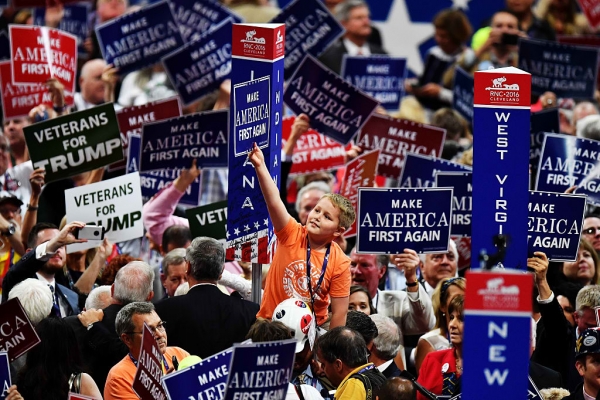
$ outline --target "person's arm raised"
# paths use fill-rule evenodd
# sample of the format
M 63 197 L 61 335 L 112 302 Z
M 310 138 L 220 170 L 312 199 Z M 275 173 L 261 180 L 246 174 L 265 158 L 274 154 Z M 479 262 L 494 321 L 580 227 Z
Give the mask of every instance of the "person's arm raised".
M 263 154 L 259 147 L 254 143 L 253 147 L 249 155 L 249 160 L 255 168 L 257 176 L 267 207 L 275 231 L 277 232 L 283 229 L 287 224 L 291 217 L 279 195 L 279 191 L 270 174 L 265 163 Z

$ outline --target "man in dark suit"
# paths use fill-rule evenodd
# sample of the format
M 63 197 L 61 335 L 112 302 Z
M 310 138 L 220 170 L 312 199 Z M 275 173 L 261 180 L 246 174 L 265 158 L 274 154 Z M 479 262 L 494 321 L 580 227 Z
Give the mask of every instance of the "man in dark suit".
M 223 245 L 215 239 L 204 237 L 198 237 L 193 240 L 186 253 L 187 271 L 187 278 L 190 288 L 189 292 L 185 295 L 166 299 L 156 304 L 156 311 L 166 324 L 170 344 L 182 348 L 192 354 L 205 358 L 226 349 L 235 343 L 243 341 L 250 327 L 255 322 L 259 305 L 222 293 L 216 285 L 223 271 L 225 259 Z
M 65 320 L 74 328 L 79 345 L 82 350 L 83 358 L 89 369 L 92 377 L 100 389 L 104 387 L 109 370 L 127 354 L 128 349 L 116 333 L 115 323 L 118 312 L 126 305 L 133 302 L 151 301 L 154 294 L 153 289 L 154 273 L 152 267 L 141 261 L 132 261 L 118 271 L 111 289 L 112 304 L 102 310 L 90 309 L 77 316 L 70 317 Z
M 370 317 L 377 327 L 378 335 L 373 340 L 373 344 L 370 350 L 369 362 L 372 362 L 387 379 L 400 376 L 401 369 L 396 364 L 395 359 L 402 347 L 401 344 L 402 343 L 401 334 L 397 324 L 391 318 L 378 314 L 370 315 Z
M 345 29 L 345 33 L 342 39 L 337 41 L 328 48 L 319 58 L 322 63 L 335 73 L 340 74 L 344 55 L 355 56 L 369 56 L 375 54 L 387 54 L 382 48 L 369 42 L 368 39 L 372 32 L 369 9 L 367 3 L 362 0 L 348 0 L 336 6 L 336 17 Z
M 28 278 L 38 279 L 47 284 L 53 294 L 54 299 L 53 314 L 60 317 L 64 317 L 79 313 L 77 293 L 58 283 L 55 279 L 56 272 L 61 272 L 66 262 L 66 253 L 65 246 L 69 244 L 86 242 L 75 238 L 74 233 L 77 229 L 86 226 L 80 222 L 72 222 L 59 231 L 55 225 L 44 223 L 38 223 L 31 230 L 28 240 L 28 251 L 7 273 L 2 283 L 2 302 L 6 301 L 10 290 L 17 284 Z

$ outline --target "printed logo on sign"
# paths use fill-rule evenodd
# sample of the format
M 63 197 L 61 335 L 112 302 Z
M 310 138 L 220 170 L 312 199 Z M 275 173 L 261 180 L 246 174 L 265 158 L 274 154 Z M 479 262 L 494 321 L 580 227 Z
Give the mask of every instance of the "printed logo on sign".
M 278 44 L 283 42 L 283 36 L 281 32 L 281 30 L 279 30 L 278 32 L 277 30 L 277 35 L 276 44 Z
M 266 45 L 265 47 L 266 39 L 263 37 L 256 37 L 256 30 L 253 29 L 245 32 L 245 39 L 239 40 L 244 44 L 243 47 L 244 53 L 247 55 L 258 55 L 262 56 L 266 55 Z
M 478 295 L 482 296 L 484 304 L 486 304 L 486 308 L 504 309 L 511 308 L 517 308 L 519 305 L 519 296 L 520 291 L 518 286 L 514 285 L 506 286 L 504 284 L 504 278 L 498 277 L 499 278 L 494 278 L 487 281 L 487 285 L 485 289 L 480 289 L 477 291 Z
M 511 83 L 505 83 L 507 80 L 506 76 L 503 76 L 496 78 L 491 79 L 492 85 L 485 88 L 489 92 L 490 98 L 490 102 L 497 103 L 519 103 L 519 92 L 520 88 L 517 83 L 509 84 Z

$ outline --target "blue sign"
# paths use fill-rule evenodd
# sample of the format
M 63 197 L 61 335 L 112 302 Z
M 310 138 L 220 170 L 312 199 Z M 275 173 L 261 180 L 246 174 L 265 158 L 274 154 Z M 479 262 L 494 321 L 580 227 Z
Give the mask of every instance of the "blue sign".
M 492 315 L 476 315 L 465 312 L 464 324 L 467 328 L 464 332 L 463 343 L 476 343 L 478 351 L 465 351 L 463 355 L 463 363 L 465 370 L 462 381 L 462 393 L 466 399 L 476 399 L 481 398 L 481 393 L 486 393 L 486 399 L 529 399 L 526 395 L 529 381 L 518 378 L 528 376 L 529 362 L 508 362 L 508 360 L 529 360 L 527 350 L 530 346 L 531 317 Z M 492 391 L 497 395 L 491 396 Z M 470 368 L 468 374 L 466 368 Z
M 222 400 L 257 399 L 285 399 L 292 373 L 295 354 L 296 340 L 285 340 L 287 341 L 241 344 L 234 345 L 233 355 L 228 378 L 226 392 Z
M 140 170 L 141 172 L 171 168 L 189 168 L 192 164 L 192 160 L 197 159 L 197 168 L 214 167 L 227 167 L 228 125 L 228 110 L 220 110 L 191 114 L 143 125 L 141 137 Z
M 472 209 L 472 172 L 437 172 L 435 176 L 436 180 L 436 187 L 443 188 L 453 188 L 452 212 L 451 235 L 454 236 L 471 237 Z
M 598 170 L 600 166 L 600 142 L 561 134 L 546 134 L 539 163 L 536 190 L 561 193 L 573 185 L 577 186 L 576 192 L 588 196 L 588 202 L 600 206 L 600 176 Z
M 531 73 L 531 89 L 534 94 L 541 94 L 547 91 L 554 92 L 560 98 L 593 99 L 596 88 L 598 65 L 598 49 L 562 44 L 552 42 L 520 39 L 519 44 L 519 52 L 518 56 L 519 68 Z
M 377 188 L 358 188 L 357 239 L 356 245 L 358 253 L 379 254 L 391 254 L 400 252 L 405 248 L 409 248 L 419 253 L 436 253 L 448 251 L 453 201 L 451 188 L 403 189 Z
M 404 166 L 400 175 L 398 187 L 407 188 L 423 188 L 435 186 L 435 175 L 440 171 L 452 172 L 471 171 L 470 167 L 441 159 L 428 156 L 421 155 L 414 153 L 407 153 L 406 156 Z
M 378 101 L 387 110 L 399 110 L 400 102 L 404 94 L 404 82 L 407 73 L 406 66 L 406 58 L 402 58 L 383 56 L 364 57 L 362 56 L 351 57 L 346 54 L 343 59 L 341 73 L 340 75 L 353 85 Z
M 167 1 L 163 1 L 147 6 L 137 11 L 127 13 L 95 28 L 101 51 L 106 62 L 119 69 L 120 75 L 141 69 L 159 62 L 166 55 L 181 47 L 184 43 L 179 30 Z
M 474 85 L 474 79 L 472 75 L 466 72 L 461 67 L 456 67 L 453 86 L 453 102 L 452 107 L 470 123 L 473 121 L 473 107 Z
M 172 169 L 170 168 L 140 173 L 142 200 L 147 201 L 157 193 L 172 182 L 179 176 L 181 169 Z M 128 135 L 127 164 L 126 173 L 139 172 L 139 158 L 141 146 L 141 136 L 134 134 Z M 196 207 L 199 203 L 199 198 L 201 190 L 201 181 L 197 177 L 192 184 L 187 189 L 185 193 L 180 199 L 179 203 Z
M 260 57 L 245 56 L 242 49 L 240 55 L 235 55 L 235 44 L 232 57 L 230 121 L 231 137 L 229 145 L 228 203 L 227 228 L 227 249 L 235 249 L 235 254 L 229 254 L 233 259 L 262 263 L 270 263 L 268 244 L 273 235 L 273 228 L 263 196 L 257 180 L 256 173 L 247 155 L 254 142 L 261 146 L 266 164 L 275 183 L 279 186 L 281 147 L 281 135 L 283 112 L 283 74 L 284 62 L 282 57 L 267 59 Z M 260 37 L 273 34 L 279 36 L 282 30 L 282 25 L 273 26 L 267 25 L 271 32 L 259 32 Z M 248 25 L 233 25 L 234 36 L 247 34 Z
M 10 366 L 9 362 L 8 353 L 4 352 L 0 352 L 0 400 L 4 400 L 7 396 L 6 390 L 12 385 L 11 381 Z
M 528 395 L 527 399 L 530 400 L 544 400 L 544 398 L 539 391 L 537 387 L 530 376 L 529 375 L 529 380 Z
M 473 187 L 478 190 L 474 191 L 473 206 L 472 248 L 475 254 L 482 252 L 489 254 L 496 253 L 497 240 L 504 241 L 506 252 L 500 261 L 508 268 L 526 269 L 527 252 L 527 233 L 524 228 L 527 223 L 527 197 L 529 186 L 528 168 L 530 135 L 529 130 L 530 112 L 528 108 L 503 108 L 475 107 L 473 124 L 475 129 L 475 134 L 479 133 L 477 143 L 474 143 L 474 165 L 488 165 L 488 168 L 474 168 L 473 173 Z M 472 268 L 479 268 L 479 257 L 472 257 Z
M 531 135 L 530 150 L 530 167 L 532 168 L 532 172 L 537 172 L 538 165 L 544 138 L 546 132 L 551 133 L 560 133 L 559 108 L 552 108 L 533 113 L 531 114 L 530 121 L 530 131 Z
M 586 206 L 586 197 L 582 195 L 573 195 L 530 191 L 528 219 L 528 254 L 530 258 L 535 251 L 545 252 L 550 261 L 576 261 Z
M 166 375 L 162 377 L 162 383 L 165 388 L 169 400 L 192 399 L 222 399 L 224 396 L 233 351 L 231 348 L 205 359 L 199 363 L 182 370 Z
M 378 105 L 377 101 L 368 96 L 333 72 L 326 68 L 311 56 L 307 56 L 291 78 L 284 94 L 284 103 L 296 114 L 304 113 L 309 116 L 311 127 L 320 133 L 330 137 L 345 145 L 357 134 Z
M 326 48 L 344 33 L 344 29 L 337 20 L 327 9 L 320 0 L 295 0 L 290 4 L 277 16 L 270 22 L 275 23 L 285 23 L 286 27 L 285 60 L 285 80 L 289 79 L 299 66 L 307 54 L 317 57 L 326 50 Z
M 232 24 L 230 18 L 218 27 L 205 33 L 200 39 L 187 44 L 174 52 L 163 58 L 163 65 L 183 103 L 187 105 L 218 89 L 223 81 L 228 78 L 231 71 L 231 40 Z M 205 4 L 195 3 L 203 6 Z
M 239 23 L 243 21 L 239 16 L 220 4 L 216 1 L 178 0 L 168 0 L 183 38 L 184 42 L 189 43 L 198 39 L 202 36 L 213 31 L 223 22 L 229 18 L 235 23 Z
M 69 33 L 77 37 L 78 49 L 79 54 L 86 54 L 87 52 L 84 46 L 84 43 L 89 36 L 90 32 L 89 14 L 91 9 L 91 3 L 79 3 L 75 4 L 64 4 L 64 14 L 59 24 L 58 29 Z M 34 25 L 45 26 L 45 8 L 35 8 L 33 12 Z

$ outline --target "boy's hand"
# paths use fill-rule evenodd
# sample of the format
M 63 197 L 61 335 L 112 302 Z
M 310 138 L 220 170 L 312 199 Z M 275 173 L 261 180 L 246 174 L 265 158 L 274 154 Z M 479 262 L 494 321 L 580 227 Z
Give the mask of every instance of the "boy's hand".
M 259 167 L 264 165 L 264 156 L 260 148 L 258 147 L 256 143 L 253 143 L 253 147 L 248 156 L 249 161 L 250 161 L 255 168 L 255 169 Z

